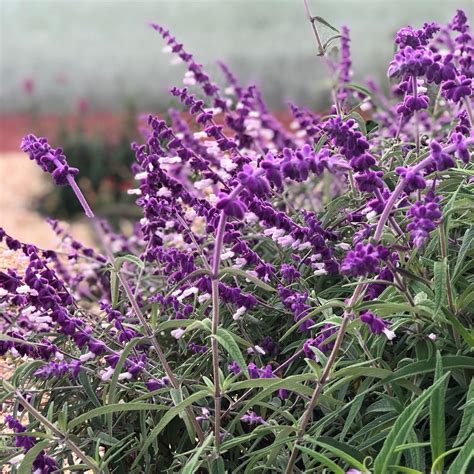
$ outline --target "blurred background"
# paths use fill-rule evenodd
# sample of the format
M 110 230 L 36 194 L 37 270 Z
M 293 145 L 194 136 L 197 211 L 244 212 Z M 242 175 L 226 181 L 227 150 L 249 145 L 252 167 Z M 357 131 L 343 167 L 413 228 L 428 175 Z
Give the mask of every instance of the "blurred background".
M 181 84 L 184 71 L 183 65 L 170 65 L 170 56 L 162 54 L 163 39 L 146 24 L 153 20 L 170 29 L 218 83 L 222 78 L 214 61 L 220 59 L 227 63 L 242 82 L 259 84 L 271 109 L 282 112 L 288 100 L 322 111 L 326 108 L 329 84 L 316 50 L 310 27 L 305 17 L 302 0 L 0 0 L 0 215 L 0 224 L 19 237 L 43 244 L 49 243 L 49 231 L 44 230 L 40 214 L 69 219 L 79 216 L 77 204 L 67 188 L 53 190 L 48 179 L 18 152 L 21 137 L 28 132 L 47 135 L 54 146 L 62 145 L 71 162 L 81 168 L 80 183 L 96 209 L 111 217 L 133 213 L 125 192 L 130 182 L 129 167 L 132 158 L 128 143 L 137 136 L 137 118 L 146 113 L 165 113 L 169 106 L 179 106 L 168 91 L 171 86 Z M 387 66 L 393 54 L 393 38 L 397 29 L 408 24 L 419 27 L 424 21 L 448 22 L 458 8 L 463 8 L 472 18 L 473 0 L 315 0 L 311 2 L 313 14 L 324 18 L 336 27 L 347 25 L 351 32 L 351 46 L 355 82 L 370 76 L 385 84 Z

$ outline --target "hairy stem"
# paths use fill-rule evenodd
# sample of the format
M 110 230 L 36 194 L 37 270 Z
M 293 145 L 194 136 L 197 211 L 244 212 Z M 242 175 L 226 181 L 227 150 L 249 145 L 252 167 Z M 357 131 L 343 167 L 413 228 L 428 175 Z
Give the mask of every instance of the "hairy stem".
M 360 282 L 355 289 L 354 293 L 348 303 L 348 308 L 344 313 L 342 321 L 337 334 L 334 346 L 326 363 L 320 378 L 317 382 L 316 387 L 303 415 L 297 431 L 297 438 L 289 459 L 285 474 L 289 474 L 293 473 L 295 464 L 298 454 L 298 445 L 301 441 L 305 433 L 306 428 L 310 421 L 314 410 L 324 387 L 328 381 L 330 374 L 335 362 L 345 334 L 347 326 L 353 315 L 351 307 L 356 303 L 364 291 L 365 285 Z
M 420 149 L 420 132 L 419 128 L 420 128 L 418 111 L 416 110 L 414 111 L 415 127 L 415 138 L 416 150 L 417 154 L 419 153 Z M 415 75 L 413 75 L 412 78 L 412 85 L 415 104 L 416 105 L 417 98 L 418 94 L 417 87 L 417 79 Z
M 166 374 L 169 379 L 171 384 L 175 389 L 179 389 L 180 385 L 170 366 L 162 349 L 152 329 L 141 310 L 130 286 L 124 275 L 120 269 L 116 269 L 118 279 L 125 292 L 133 311 L 151 342 L 154 348 Z M 200 442 L 203 442 L 205 438 L 201 427 L 198 422 L 192 408 L 187 406 L 186 410 L 188 417 L 194 428 Z M 101 238 L 108 258 L 113 267 L 115 268 L 115 259 L 112 251 L 105 241 L 103 237 L 100 225 L 97 221 L 94 221 L 96 231 Z
M 211 346 L 212 354 L 213 376 L 214 382 L 214 404 L 215 410 L 214 421 L 215 445 L 217 452 L 219 452 L 220 442 L 221 410 L 221 400 L 222 396 L 220 387 L 219 372 L 219 353 L 218 342 L 215 336 L 217 335 L 219 323 L 219 294 L 218 279 L 220 260 L 222 250 L 225 227 L 227 220 L 226 214 L 222 211 L 220 217 L 216 234 L 212 265 L 212 280 L 211 284 L 212 300 L 212 324 L 211 328 L 212 334 Z
M 99 473 L 102 472 L 97 464 L 88 456 L 65 434 L 61 431 L 49 420 L 45 417 L 24 398 L 20 391 L 5 381 L 4 380 L 4 385 L 7 390 L 11 391 L 20 402 L 25 409 L 32 416 L 52 432 L 58 439 L 61 442 L 69 448 L 75 455 L 95 473 Z

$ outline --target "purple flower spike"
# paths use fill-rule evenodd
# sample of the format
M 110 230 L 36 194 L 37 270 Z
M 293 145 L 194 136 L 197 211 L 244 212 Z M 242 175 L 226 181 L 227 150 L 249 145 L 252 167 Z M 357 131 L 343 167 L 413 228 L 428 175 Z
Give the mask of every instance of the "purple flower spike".
M 446 98 L 455 102 L 459 102 L 465 97 L 469 97 L 472 93 L 472 81 L 469 77 L 462 76 L 455 80 L 451 80 L 447 81 L 443 84 L 442 89 L 443 94 Z
M 361 192 L 366 192 L 373 193 L 377 189 L 382 189 L 384 184 L 381 178 L 383 175 L 383 171 L 376 171 L 368 170 L 363 173 L 357 173 L 355 176 L 356 183 L 358 187 Z
M 235 361 L 233 361 L 228 367 L 231 372 L 235 375 L 238 375 L 240 372 L 241 374 L 241 369 L 237 362 Z
M 68 184 L 71 186 L 83 208 L 87 217 L 91 218 L 95 217 L 85 198 L 76 183 L 74 177 L 79 170 L 68 165 L 66 158 L 62 153 L 62 148 L 55 149 L 50 146 L 46 138 L 39 138 L 32 134 L 23 137 L 20 147 L 22 151 L 29 154 L 29 158 L 37 163 L 43 171 L 52 175 L 56 185 L 62 186 Z

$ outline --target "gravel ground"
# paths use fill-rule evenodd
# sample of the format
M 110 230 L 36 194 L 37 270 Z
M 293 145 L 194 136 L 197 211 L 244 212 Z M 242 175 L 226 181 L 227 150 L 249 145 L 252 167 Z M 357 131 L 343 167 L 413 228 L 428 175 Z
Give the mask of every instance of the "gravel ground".
M 4 227 L 7 233 L 20 241 L 31 243 L 42 248 L 56 249 L 59 241 L 55 234 L 41 216 L 31 209 L 35 198 L 38 194 L 42 193 L 48 184 L 43 172 L 25 155 L 21 153 L 0 154 L 0 227 Z M 0 244 L 0 272 L 10 267 L 21 268 L 24 262 L 20 253 L 10 251 Z M 81 221 L 70 226 L 68 231 L 84 244 L 91 245 L 92 240 L 87 225 Z M 9 377 L 14 369 L 13 360 L 6 358 L 0 357 L 0 379 Z
M 31 243 L 43 248 L 55 248 L 59 240 L 44 219 L 32 209 L 35 198 L 47 188 L 48 182 L 44 174 L 34 162 L 30 161 L 24 153 L 5 153 L 0 155 L 0 226 L 4 227 L 7 233 L 21 241 Z M 70 225 L 70 233 L 84 244 L 91 245 L 91 240 L 88 228 L 83 221 Z

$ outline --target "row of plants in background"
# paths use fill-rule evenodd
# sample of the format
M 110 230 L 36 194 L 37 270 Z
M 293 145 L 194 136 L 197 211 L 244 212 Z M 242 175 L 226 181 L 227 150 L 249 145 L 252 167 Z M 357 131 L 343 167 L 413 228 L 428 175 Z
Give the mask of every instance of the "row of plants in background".
M 372 80 L 365 86 L 353 84 L 349 32 L 312 15 L 304 1 L 318 52 L 331 75 L 334 106 L 324 117 L 292 104 L 293 122 L 288 130 L 270 113 L 257 86 L 243 86 L 223 63 L 226 87 L 217 85 L 188 51 L 164 27 L 151 25 L 165 40 L 165 50 L 187 66 L 182 86 L 170 91 L 195 120 L 192 128 L 179 112 L 171 111 L 168 122 L 150 114 L 144 144 L 133 143 L 135 188 L 129 189 L 142 213 L 129 236 L 113 232 L 106 222 L 97 218 L 75 179 L 81 174 L 61 150 L 33 135 L 24 136 L 21 148 L 59 185 L 71 188 L 101 242 L 101 250 L 83 247 L 55 221 L 49 222 L 63 243 L 57 252 L 20 242 L 2 229 L 0 238 L 18 257 L 18 267 L 0 273 L 2 324 L 0 351 L 20 364 L 11 378 L 3 383 L 2 401 L 8 412 L 2 437 L 2 458 L 17 472 L 89 471 L 99 473 L 224 472 L 467 473 L 473 470 L 473 334 L 470 327 L 474 297 L 473 257 L 472 75 L 472 39 L 465 14 L 459 10 L 447 26 L 427 22 L 420 28 L 404 27 L 396 34 L 396 52 L 388 70 L 394 94 L 385 98 Z M 334 33 L 322 39 L 320 25 Z

